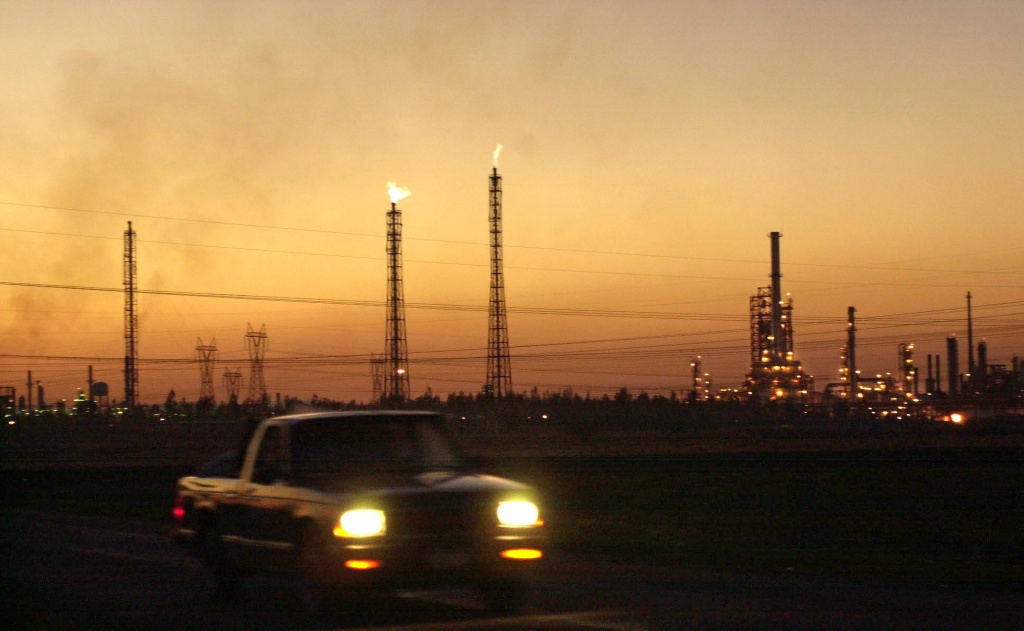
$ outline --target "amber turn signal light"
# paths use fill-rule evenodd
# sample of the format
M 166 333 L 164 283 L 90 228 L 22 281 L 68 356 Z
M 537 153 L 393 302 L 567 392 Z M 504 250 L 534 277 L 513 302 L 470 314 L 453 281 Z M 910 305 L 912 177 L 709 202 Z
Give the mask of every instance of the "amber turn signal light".
M 542 558 L 543 555 L 541 551 L 536 549 L 508 549 L 501 552 L 501 556 L 508 559 L 517 560 L 534 560 Z

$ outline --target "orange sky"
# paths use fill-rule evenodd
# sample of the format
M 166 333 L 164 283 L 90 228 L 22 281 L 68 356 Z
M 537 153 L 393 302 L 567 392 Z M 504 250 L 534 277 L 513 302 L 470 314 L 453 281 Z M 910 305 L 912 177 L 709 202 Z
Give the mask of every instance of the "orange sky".
M 196 341 L 217 339 L 217 398 L 224 398 L 222 371 L 237 368 L 247 376 L 246 326 L 267 326 L 266 380 L 270 394 L 370 400 L 369 354 L 384 350 L 387 181 L 410 187 L 403 209 L 404 282 L 412 393 L 478 392 L 485 379 L 488 284 L 488 177 L 494 145 L 503 143 L 505 277 L 514 389 L 605 394 L 623 387 L 663 394 L 689 388 L 689 363 L 699 353 L 716 386 L 738 385 L 749 363 L 748 297 L 769 282 L 769 231 L 782 231 L 783 290 L 793 295 L 797 354 L 822 388 L 837 376 L 847 305 L 858 308 L 860 367 L 867 372 L 895 370 L 898 343 L 915 342 L 919 366 L 954 332 L 966 339 L 965 293 L 974 293 L 976 341 L 987 340 L 992 364 L 1024 353 L 1024 4 L 1017 2 L 451 2 L 6 2 L 0 5 L 0 284 L 0 383 L 24 392 L 27 370 L 46 387 L 48 402 L 73 397 L 89 366 L 123 399 L 123 295 L 12 284 L 121 288 L 124 229 L 130 220 L 138 233 L 139 287 L 148 290 L 331 300 L 331 304 L 140 295 L 140 394 L 146 403 L 162 402 L 170 389 L 193 401 L 199 393 Z

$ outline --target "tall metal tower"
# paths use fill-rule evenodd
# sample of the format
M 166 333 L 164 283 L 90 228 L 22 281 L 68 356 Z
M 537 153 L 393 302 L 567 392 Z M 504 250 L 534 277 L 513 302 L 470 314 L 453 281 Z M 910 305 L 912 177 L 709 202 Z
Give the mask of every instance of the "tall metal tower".
M 509 396 L 512 392 L 511 369 L 503 272 L 501 215 L 502 203 L 501 177 L 497 169 L 498 155 L 501 149 L 500 144 L 494 153 L 494 166 L 490 179 L 490 250 L 491 270 L 489 312 L 489 325 L 486 392 L 495 397 Z
M 247 403 L 257 405 L 264 404 L 268 401 L 264 376 L 264 360 L 267 343 L 267 336 L 265 325 L 261 325 L 260 331 L 255 331 L 251 324 L 247 324 L 246 343 L 249 357 L 250 373 Z
M 384 360 L 375 354 L 371 353 L 370 357 L 372 386 L 372 401 L 376 403 L 380 402 L 383 390 Z
M 401 212 L 397 207 L 396 203 L 409 195 L 409 191 L 398 187 L 393 182 L 388 184 L 391 206 L 387 214 L 387 250 L 388 268 L 386 330 L 383 388 L 381 401 L 401 402 L 408 398 L 410 389 L 409 382 L 401 259 Z
M 240 370 L 236 369 L 233 371 L 225 371 L 223 376 L 225 385 L 227 392 L 228 401 L 233 404 L 237 404 L 242 382 L 242 374 Z
M 137 369 L 138 351 L 138 308 L 136 291 L 137 287 L 137 271 L 135 241 L 135 233 L 129 220 L 127 229 L 124 233 L 124 263 L 125 315 L 125 363 L 124 367 L 125 383 L 125 407 L 130 412 L 138 403 L 138 373 Z
M 197 342 L 196 353 L 196 359 L 199 363 L 201 380 L 199 401 L 207 401 L 211 403 L 215 400 L 214 381 L 213 377 L 214 373 L 216 360 L 218 359 L 218 352 L 215 339 L 212 339 L 210 345 L 204 345 L 200 337 Z

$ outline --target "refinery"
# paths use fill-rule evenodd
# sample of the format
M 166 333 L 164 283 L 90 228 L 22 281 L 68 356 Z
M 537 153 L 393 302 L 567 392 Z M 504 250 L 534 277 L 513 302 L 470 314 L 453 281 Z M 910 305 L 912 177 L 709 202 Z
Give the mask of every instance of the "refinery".
M 839 350 L 837 377 L 820 384 L 801 364 L 794 326 L 794 298 L 782 288 L 781 232 L 770 232 L 770 284 L 756 288 L 749 300 L 749 367 L 742 383 L 715 387 L 700 355 L 679 366 L 679 381 L 685 385 L 666 399 L 681 410 L 740 404 L 749 409 L 786 409 L 786 414 L 761 414 L 763 418 L 791 420 L 812 416 L 817 419 L 873 418 L 878 419 L 923 419 L 956 423 L 993 417 L 1018 419 L 1024 404 L 1024 374 L 1016 353 L 1009 364 L 990 363 L 987 341 L 974 342 L 971 292 L 966 292 L 966 362 L 961 362 L 960 338 L 952 333 L 946 340 L 946 355 L 927 354 L 924 374 L 912 340 L 899 343 L 893 350 L 895 370 L 864 369 L 858 364 L 856 306 L 847 307 L 846 342 Z M 138 265 L 135 229 L 130 220 L 123 234 L 124 353 L 122 398 L 118 399 L 107 382 L 94 381 L 92 365 L 74 401 L 47 402 L 44 382 L 34 381 L 30 365 L 24 387 L 0 385 L 0 408 L 11 425 L 21 418 L 42 415 L 98 415 L 114 418 L 236 418 L 241 414 L 277 413 L 298 405 L 338 406 L 329 398 L 301 401 L 284 393 L 271 399 L 264 372 L 269 338 L 266 327 L 248 324 L 245 336 L 248 373 L 235 366 L 224 370 L 219 381 L 215 370 L 220 357 L 215 338 L 206 343 L 199 337 L 192 361 L 198 368 L 200 387 L 196 403 L 174 401 L 173 389 L 164 406 L 140 403 Z M 408 189 L 388 181 L 389 207 L 385 211 L 387 279 L 384 345 L 381 354 L 369 353 L 368 379 L 372 382 L 372 398 L 364 402 L 351 401 L 348 406 L 444 406 L 431 392 L 417 398 L 411 391 L 402 266 L 402 212 L 398 204 L 411 194 Z M 582 399 L 568 390 L 551 395 L 516 391 L 513 386 L 514 355 L 510 349 L 503 263 L 502 224 L 502 177 L 498 171 L 499 144 L 488 176 L 489 258 L 490 295 L 488 309 L 486 370 L 477 395 L 450 395 L 447 402 L 532 403 Z M 534 406 L 520 405 L 519 415 L 532 418 Z M 614 400 L 634 401 L 625 386 Z M 218 403 L 216 382 L 222 381 L 225 397 Z M 641 391 L 636 401 L 651 401 L 651 397 Z

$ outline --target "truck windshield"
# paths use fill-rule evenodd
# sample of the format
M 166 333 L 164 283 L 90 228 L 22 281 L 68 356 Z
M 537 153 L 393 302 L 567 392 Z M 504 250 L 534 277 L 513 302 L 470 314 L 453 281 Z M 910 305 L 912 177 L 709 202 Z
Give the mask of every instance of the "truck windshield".
M 292 461 L 293 471 L 298 474 L 323 474 L 351 472 L 354 467 L 377 470 L 413 468 L 429 470 L 459 468 L 462 463 L 440 426 L 428 418 L 372 417 L 338 417 L 332 418 L 310 419 L 291 427 Z

